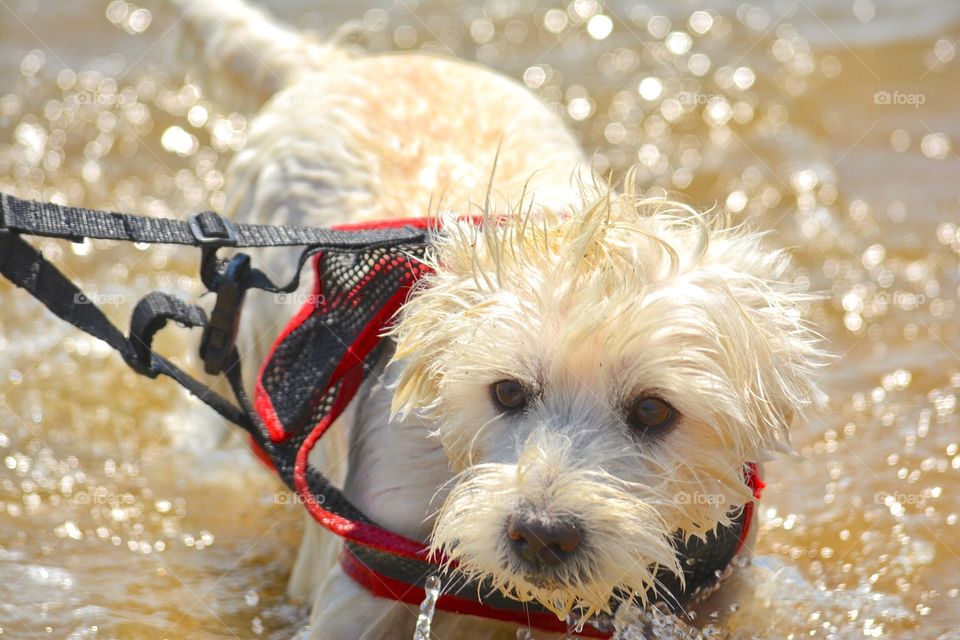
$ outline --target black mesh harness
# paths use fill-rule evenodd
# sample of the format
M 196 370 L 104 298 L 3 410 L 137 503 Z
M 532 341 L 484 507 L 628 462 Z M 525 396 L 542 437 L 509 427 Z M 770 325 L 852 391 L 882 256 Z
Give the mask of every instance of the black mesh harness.
M 441 572 L 442 557 L 430 557 L 424 544 L 380 527 L 348 501 L 308 460 L 310 451 L 347 406 L 381 355 L 381 336 L 419 278 L 430 271 L 422 260 L 437 221 L 424 218 L 328 228 L 236 224 L 212 212 L 199 213 L 185 221 L 106 212 L 30 201 L 0 193 L 0 273 L 40 301 L 58 317 L 115 348 L 133 369 L 146 377 L 169 376 L 225 418 L 249 432 L 256 453 L 293 489 L 316 521 L 345 540 L 340 563 L 346 573 L 376 596 L 416 604 L 423 600 L 425 579 Z M 168 294 L 153 291 L 135 305 L 128 335 L 124 335 L 76 286 L 21 237 L 25 234 L 79 241 L 92 238 L 192 246 L 201 248 L 201 281 L 217 297 L 212 313 Z M 298 289 L 300 269 L 312 256 L 316 275 L 313 294 L 278 337 L 257 379 L 252 403 L 242 383 L 235 341 L 245 292 L 252 289 L 285 294 Z M 704 539 L 675 537 L 674 543 L 683 559 L 684 579 L 662 570 L 657 574 L 658 586 L 646 595 L 679 613 L 696 593 L 715 583 L 745 542 L 755 506 L 753 500 L 731 514 L 732 525 L 718 528 Z M 562 633 L 575 629 L 585 637 L 611 637 L 612 627 L 607 619 L 561 620 L 536 603 L 513 600 L 486 585 L 466 581 L 454 567 L 446 573 L 444 592 L 437 602 L 438 609 L 502 620 Z M 169 322 L 203 329 L 200 351 L 207 374 L 226 376 L 237 402 L 227 400 L 152 350 L 152 338 Z M 240 251 L 223 260 L 217 254 L 221 248 L 303 246 L 295 278 L 283 285 L 275 284 Z M 753 464 L 747 464 L 743 477 L 758 499 L 763 485 Z

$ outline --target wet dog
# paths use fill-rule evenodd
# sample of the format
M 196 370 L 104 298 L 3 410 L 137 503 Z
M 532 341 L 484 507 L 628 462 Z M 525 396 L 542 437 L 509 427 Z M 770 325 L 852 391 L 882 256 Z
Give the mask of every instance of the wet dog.
M 264 14 L 234 0 L 210 2 L 182 3 L 186 50 L 208 92 L 231 105 L 260 106 L 228 174 L 227 213 L 244 222 L 322 225 L 447 212 L 486 215 L 481 226 L 449 215 L 429 258 L 435 272 L 422 281 L 389 331 L 394 348 L 345 416 L 313 460 L 342 482 L 346 495 L 379 524 L 443 551 L 466 575 L 487 580 L 513 599 L 539 602 L 559 616 L 607 611 L 621 601 L 643 600 L 656 585 L 656 571 L 681 574 L 673 535 L 700 536 L 726 524 L 753 496 L 744 481 L 744 466 L 788 448 L 791 417 L 820 398 L 812 376 L 820 356 L 813 333 L 801 317 L 808 296 L 784 279 L 787 257 L 764 248 L 758 235 L 681 205 L 637 196 L 629 179 L 618 194 L 593 177 L 583 150 L 555 114 L 515 82 L 474 64 L 419 55 L 359 56 L 284 28 Z M 416 608 L 375 598 L 343 573 L 335 560 L 341 542 L 310 521 L 291 580 L 290 594 L 311 601 L 313 636 L 336 639 L 412 637 Z M 434 628 L 439 637 L 515 637 L 515 626 L 438 612 Z M 257 363 L 290 311 L 260 300 L 257 329 L 246 336 L 246 361 Z M 265 264 L 279 273 L 289 270 L 290 258 L 272 253 Z

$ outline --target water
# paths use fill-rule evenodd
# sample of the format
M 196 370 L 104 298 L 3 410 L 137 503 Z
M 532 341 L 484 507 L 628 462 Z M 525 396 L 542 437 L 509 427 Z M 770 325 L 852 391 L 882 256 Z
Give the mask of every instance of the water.
M 595 155 L 594 164 L 617 179 L 635 162 L 644 188 L 677 191 L 696 207 L 725 206 L 737 219 L 770 231 L 769 244 L 793 248 L 795 276 L 826 296 L 811 312 L 837 359 L 821 378 L 833 401 L 828 411 L 793 432 L 797 455 L 767 465 L 756 563 L 736 577 L 749 588 L 730 606 L 683 623 L 710 637 L 948 638 L 960 628 L 957 543 L 960 514 L 960 322 L 960 207 L 957 104 L 960 100 L 960 5 L 953 1 L 904 3 L 892 0 L 698 1 L 522 3 L 427 0 L 416 2 L 273 1 L 272 6 L 297 25 L 323 32 L 352 19 L 367 29 L 358 42 L 373 49 L 427 49 L 480 61 L 519 79 L 561 114 Z M 234 438 L 208 422 L 206 410 L 165 381 L 148 381 L 133 374 L 103 346 L 61 325 L 22 293 L 0 283 L 0 626 L 7 637 L 290 637 L 305 623 L 305 610 L 287 601 L 283 590 L 299 537 L 300 508 Z M 18 195 L 156 215 L 176 215 L 222 204 L 223 171 L 231 154 L 243 145 L 248 116 L 216 107 L 183 81 L 172 53 L 171 18 L 160 2 L 7 0 L 0 7 L 0 189 Z M 187 297 L 199 294 L 192 251 L 43 241 L 44 253 L 99 298 L 110 317 L 124 324 L 138 297 L 156 288 Z M 189 331 L 170 330 L 158 345 L 189 369 L 200 371 Z
M 437 576 L 429 576 L 425 583 L 425 597 L 420 605 L 413 640 L 431 640 L 431 627 L 435 611 L 436 602 L 440 594 L 441 582 Z

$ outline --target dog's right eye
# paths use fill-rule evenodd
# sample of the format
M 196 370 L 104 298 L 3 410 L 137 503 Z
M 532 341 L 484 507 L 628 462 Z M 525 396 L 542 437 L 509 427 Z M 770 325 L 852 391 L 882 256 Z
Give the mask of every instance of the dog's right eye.
M 491 388 L 493 399 L 500 408 L 507 411 L 516 411 L 522 409 L 528 403 L 528 393 L 526 388 L 519 382 L 512 380 L 505 380 L 495 383 Z
M 628 410 L 628 421 L 634 429 L 643 432 L 661 429 L 668 427 L 677 419 L 678 413 L 672 406 L 663 399 L 653 396 L 644 396 L 637 399 Z

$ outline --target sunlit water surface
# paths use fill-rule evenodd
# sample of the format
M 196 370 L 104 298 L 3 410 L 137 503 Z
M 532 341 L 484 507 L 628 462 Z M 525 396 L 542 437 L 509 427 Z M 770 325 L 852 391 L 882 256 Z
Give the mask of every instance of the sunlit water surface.
M 768 465 L 757 560 L 744 574 L 752 593 L 698 626 L 711 638 L 789 637 L 960 638 L 960 497 L 960 355 L 958 312 L 960 92 L 960 5 L 952 1 L 830 0 L 744 4 L 731 1 L 518 3 L 277 1 L 271 3 L 286 20 L 323 33 L 348 20 L 359 20 L 358 43 L 372 50 L 424 49 L 475 59 L 518 78 L 561 114 L 592 152 L 597 168 L 618 178 L 634 162 L 643 188 L 675 191 L 699 208 L 724 207 L 736 218 L 770 231 L 769 244 L 794 248 L 795 276 L 826 296 L 810 310 L 837 357 L 821 381 L 833 400 L 823 416 L 795 427 L 796 455 Z M 283 591 L 301 527 L 300 510 L 238 440 L 224 437 L 203 408 L 168 382 L 137 377 L 107 348 L 56 321 L 27 295 L 3 282 L 0 289 L 0 630 L 6 637 L 288 638 L 304 623 L 306 611 L 286 601 Z M 24 197 L 161 216 L 177 216 L 222 204 L 223 172 L 231 153 L 243 146 L 247 117 L 217 108 L 185 82 L 173 55 L 173 19 L 162 5 L 94 1 L 4 0 L 0 2 L 0 189 Z M 136 300 L 152 289 L 197 296 L 193 250 L 39 241 L 46 255 L 87 288 L 112 318 L 124 324 Z M 159 347 L 196 371 L 195 334 L 162 338 Z M 664 638 L 696 633 L 661 621 L 651 627 Z

